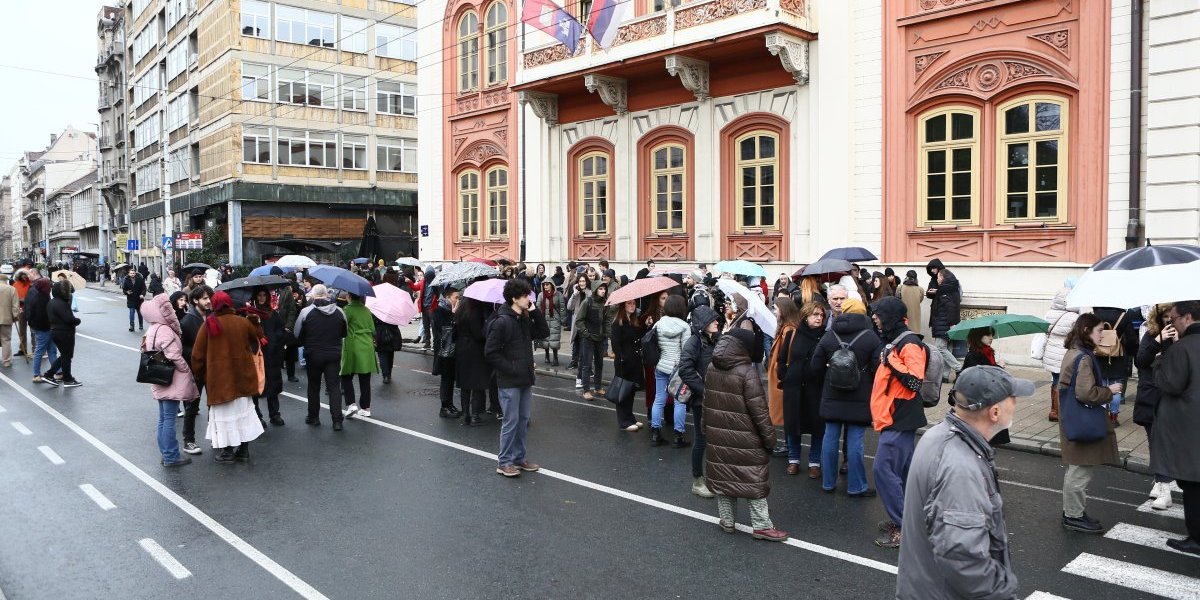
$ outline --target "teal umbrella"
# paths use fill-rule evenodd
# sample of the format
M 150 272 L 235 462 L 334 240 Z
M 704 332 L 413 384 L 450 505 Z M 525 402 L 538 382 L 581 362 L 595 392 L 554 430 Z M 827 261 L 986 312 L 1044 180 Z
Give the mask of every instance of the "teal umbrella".
M 748 261 L 739 259 L 719 262 L 713 266 L 714 270 L 724 273 L 728 273 L 750 277 L 768 277 L 767 272 L 762 266 Z
M 1049 329 L 1050 324 L 1045 320 L 1031 315 L 1011 314 L 998 314 L 979 317 L 961 322 L 950 329 L 949 334 L 950 339 L 959 340 L 965 340 L 972 329 L 989 327 L 994 329 L 996 338 L 1042 333 L 1046 333 Z

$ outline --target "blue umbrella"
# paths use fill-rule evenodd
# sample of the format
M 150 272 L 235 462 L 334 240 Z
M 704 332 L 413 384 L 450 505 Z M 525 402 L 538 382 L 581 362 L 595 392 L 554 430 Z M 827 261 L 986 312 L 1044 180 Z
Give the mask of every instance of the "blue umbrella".
M 751 277 L 767 277 L 767 271 L 761 266 L 750 261 L 740 260 L 723 261 L 719 262 L 713 266 L 714 269 L 723 273 L 729 273 Z
M 825 259 L 830 258 L 844 260 L 850 262 L 864 262 L 877 261 L 878 259 L 873 253 L 866 249 L 861 247 L 843 247 L 832 249 L 824 254 L 820 259 Z
M 285 269 L 274 265 L 263 265 L 252 270 L 249 275 L 252 276 L 281 275 L 287 271 L 294 271 L 294 268 Z
M 355 258 L 352 262 L 356 264 L 366 264 L 366 263 L 370 262 L 370 258 L 360 257 L 359 258 Z
M 309 277 L 318 280 L 329 287 L 345 291 L 358 296 L 375 296 L 374 291 L 369 281 L 345 269 L 328 265 L 318 265 L 307 270 Z

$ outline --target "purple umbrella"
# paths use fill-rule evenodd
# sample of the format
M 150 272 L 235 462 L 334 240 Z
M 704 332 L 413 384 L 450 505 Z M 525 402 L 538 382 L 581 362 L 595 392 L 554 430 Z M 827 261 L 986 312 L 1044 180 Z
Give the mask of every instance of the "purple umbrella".
M 503 290 L 507 281 L 503 279 L 489 279 L 476 282 L 467 287 L 464 292 L 465 297 L 488 303 L 499 304 L 505 303 L 503 295 Z

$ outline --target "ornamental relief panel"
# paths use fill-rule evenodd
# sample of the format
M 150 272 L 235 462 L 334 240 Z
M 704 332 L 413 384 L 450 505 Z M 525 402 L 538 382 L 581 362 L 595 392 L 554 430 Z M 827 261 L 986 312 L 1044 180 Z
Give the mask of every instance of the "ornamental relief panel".
M 575 55 L 572 55 L 565 45 L 559 44 L 545 48 L 528 52 L 523 55 L 523 63 L 525 68 L 532 68 L 571 58 L 573 56 L 582 54 L 585 45 L 581 39 Z
M 676 10 L 675 26 L 677 30 L 701 25 L 753 10 L 761 9 L 766 6 L 766 0 L 715 0 L 708 3 L 690 8 Z
M 494 157 L 506 157 L 506 152 L 502 147 L 494 143 L 485 140 L 472 143 L 467 149 L 459 154 L 455 160 L 455 164 L 468 163 L 472 163 L 476 165 L 481 165 L 488 160 Z
M 646 39 L 660 35 L 666 32 L 666 15 L 654 18 L 624 25 L 619 27 L 614 46 Z
M 576 241 L 572 243 L 573 249 L 571 256 L 578 260 L 595 260 L 606 259 L 612 256 L 610 241 L 596 241 L 588 240 L 586 241 Z
M 483 105 L 486 107 L 491 107 L 509 103 L 508 102 L 508 88 L 500 88 L 483 92 Z
M 934 62 L 947 53 L 947 50 L 919 55 L 914 58 L 914 70 L 916 75 L 919 76 Z
M 780 0 L 780 7 L 785 11 L 800 16 L 806 16 L 806 0 Z
M 731 244 L 731 255 L 733 259 L 738 259 L 763 262 L 764 261 L 775 261 L 782 260 L 781 251 L 781 242 L 779 238 L 753 238 L 751 239 L 734 239 Z
M 1025 79 L 1036 78 L 1058 81 L 1075 87 L 1072 79 L 1062 74 L 1055 72 L 1051 66 L 1036 64 L 1032 61 L 1001 59 L 979 61 L 963 67 L 950 67 L 945 75 L 937 74 L 914 95 L 912 105 L 931 95 L 946 92 L 960 91 L 985 99 L 998 91 Z
M 1030 35 L 1028 37 L 1047 44 L 1066 57 L 1070 58 L 1070 41 L 1069 30 L 1064 29 L 1043 33 Z
M 688 242 L 680 240 L 658 240 L 652 239 L 647 241 L 645 245 L 647 260 L 666 261 L 688 260 Z
M 988 36 L 1034 25 L 1039 21 L 1059 18 L 1066 13 L 1074 13 L 1073 0 L 1028 0 L 1021 2 L 1022 10 L 1009 10 L 998 8 L 995 2 L 982 0 L 960 0 L 954 4 L 954 8 L 972 6 L 976 9 L 949 15 L 943 18 L 916 23 L 906 27 L 906 33 L 913 44 L 943 43 L 951 38 Z M 937 3 L 930 10 L 947 8 L 943 0 L 922 0 L 921 8 L 931 2 Z

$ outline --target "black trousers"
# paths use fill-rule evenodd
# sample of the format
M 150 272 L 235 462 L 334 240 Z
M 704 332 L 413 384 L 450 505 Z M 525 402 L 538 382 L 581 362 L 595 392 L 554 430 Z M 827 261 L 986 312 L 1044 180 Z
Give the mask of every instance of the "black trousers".
M 695 403 L 690 405 L 693 413 L 694 423 L 694 436 L 692 452 L 692 477 L 700 477 L 704 475 L 703 467 L 705 448 L 706 450 L 706 438 L 703 420 L 703 404 Z
M 618 422 L 618 427 L 623 428 L 633 425 L 637 422 L 633 412 L 633 402 L 638 392 L 634 391 L 625 398 L 623 398 L 615 404 Z
M 268 395 L 266 397 L 269 417 L 275 418 L 280 416 L 280 403 L 278 395 Z M 256 412 L 260 419 L 262 418 L 262 413 L 259 407 L 260 396 L 254 396 L 253 401 Z
M 71 372 L 71 368 L 75 344 L 75 336 L 74 331 L 51 330 L 51 338 L 58 350 L 58 357 L 50 366 L 43 376 L 53 377 L 56 373 L 61 373 L 63 381 L 69 381 L 73 380 L 73 376 Z
M 463 406 L 463 411 L 465 416 L 480 416 L 484 411 L 486 400 L 486 394 L 484 390 L 467 390 L 465 389 L 461 391 L 461 402 Z
M 184 412 L 183 437 L 184 443 L 196 441 L 195 434 L 195 426 L 200 408 L 200 401 L 199 395 L 195 401 L 184 403 Z M 198 392 L 202 394 L 204 387 L 202 384 L 197 386 Z
M 439 386 L 439 396 L 441 408 L 455 408 L 453 398 L 455 390 L 456 375 L 455 366 L 452 360 L 447 360 L 440 365 L 441 372 Z M 467 390 L 461 393 L 465 411 L 465 400 L 467 397 Z
M 377 351 L 377 355 L 379 363 L 381 374 L 384 379 L 388 379 L 392 378 L 394 358 L 395 351 Z
M 1183 503 L 1185 524 L 1189 537 L 1193 540 L 1200 542 L 1200 482 L 1190 482 L 1177 479 L 1177 483 L 1183 491 Z
M 357 374 L 361 398 L 359 402 L 360 409 L 371 409 L 371 393 L 370 382 L 371 374 Z M 354 379 L 355 374 L 340 375 L 342 392 L 347 406 L 355 403 Z
M 340 385 L 340 368 L 341 356 L 336 353 L 311 352 L 306 354 L 308 417 L 314 419 L 319 418 L 321 395 L 321 382 L 324 377 L 325 388 L 329 398 L 330 413 L 333 421 L 338 422 L 343 421 L 341 392 Z
M 296 367 L 299 357 L 298 346 L 291 344 L 285 345 L 285 353 L 284 358 L 286 373 L 289 380 L 294 379 L 295 377 Z
M 422 310 L 422 344 L 425 349 L 431 347 L 431 326 L 432 310 Z

